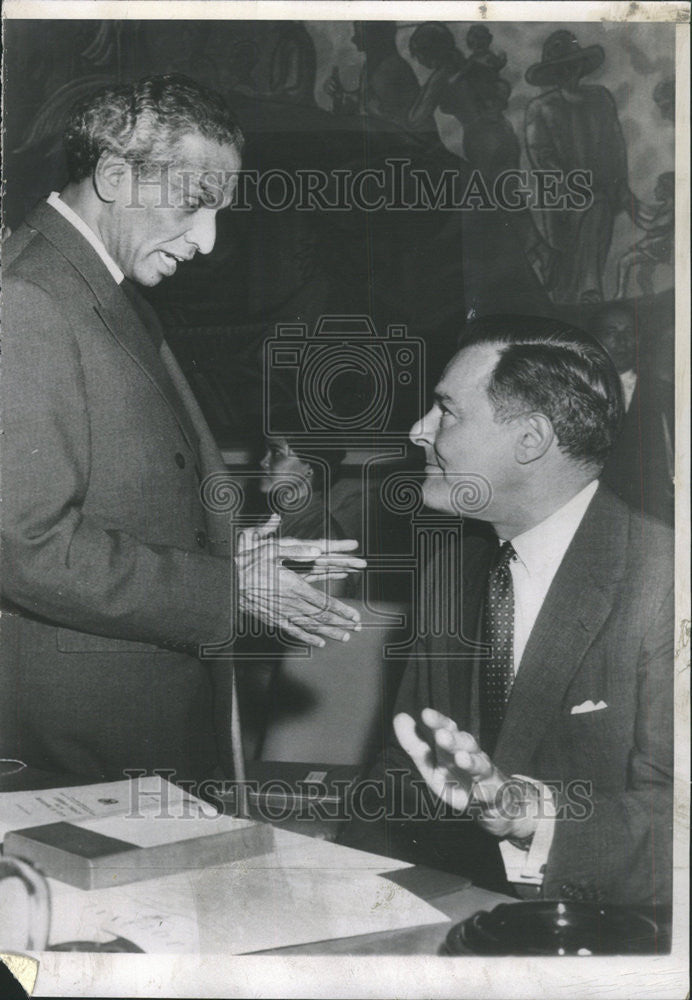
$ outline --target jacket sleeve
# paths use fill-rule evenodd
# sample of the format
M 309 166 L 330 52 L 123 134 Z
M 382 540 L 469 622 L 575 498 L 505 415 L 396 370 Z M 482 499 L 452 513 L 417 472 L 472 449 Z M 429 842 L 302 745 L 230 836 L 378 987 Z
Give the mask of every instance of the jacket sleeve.
M 552 899 L 575 886 L 610 902 L 667 907 L 671 900 L 673 801 L 673 594 L 671 589 L 659 609 L 642 643 L 637 675 L 638 694 L 633 747 L 630 754 L 626 789 L 619 794 L 595 794 L 582 819 L 565 812 L 565 802 L 558 802 L 558 817 L 545 875 L 543 895 Z
M 52 296 L 34 283 L 8 277 L 4 290 L 3 432 L 2 447 L 4 488 L 2 519 L 4 596 L 22 609 L 61 626 L 111 637 L 187 649 L 201 642 L 223 642 L 230 634 L 232 560 L 171 547 L 147 544 L 126 531 L 103 526 L 82 510 L 89 485 L 91 455 L 90 420 L 78 343 L 68 322 L 60 313 Z

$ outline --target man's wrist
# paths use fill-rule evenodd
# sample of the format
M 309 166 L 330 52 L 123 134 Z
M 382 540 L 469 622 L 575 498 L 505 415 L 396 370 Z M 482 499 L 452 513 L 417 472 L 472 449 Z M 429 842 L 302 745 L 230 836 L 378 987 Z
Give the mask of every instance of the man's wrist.
M 540 812 L 540 793 L 535 784 L 513 775 L 507 782 L 501 800 L 501 807 L 508 822 L 505 838 L 510 842 L 522 850 L 529 851 L 537 825 Z
M 552 844 L 555 827 L 555 806 L 550 788 L 541 782 L 515 774 L 514 779 L 525 782 L 533 787 L 537 794 L 535 809 L 532 809 L 533 819 L 532 830 L 522 830 L 516 825 L 500 842 L 500 849 L 507 874 L 508 880 L 517 884 L 538 886 L 542 884 Z

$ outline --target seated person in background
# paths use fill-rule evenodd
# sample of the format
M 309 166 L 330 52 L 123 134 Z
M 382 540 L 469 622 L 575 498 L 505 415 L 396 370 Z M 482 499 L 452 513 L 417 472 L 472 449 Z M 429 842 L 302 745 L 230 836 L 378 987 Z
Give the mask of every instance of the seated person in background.
M 325 505 L 325 482 L 330 490 L 334 484 L 346 451 L 338 449 L 326 450 L 318 445 L 313 451 L 308 442 L 299 438 L 279 435 L 265 439 L 266 451 L 259 465 L 265 473 L 260 482 L 260 491 L 267 496 L 276 490 L 279 506 L 287 512 L 282 514 L 282 534 L 286 537 L 322 537 L 341 538 L 345 537 L 340 526 Z
M 272 427 L 280 430 L 265 439 L 266 451 L 259 465 L 265 472 L 260 482 L 260 491 L 267 496 L 271 510 L 281 513 L 281 537 L 304 539 L 313 538 L 344 539 L 347 533 L 333 510 L 334 489 L 340 480 L 340 469 L 346 453 L 344 449 L 327 447 L 320 441 L 312 442 L 306 432 L 298 430 L 302 425 L 297 408 L 288 403 L 272 409 Z M 358 593 L 359 583 L 351 584 L 345 572 L 341 582 L 332 574 L 329 586 L 330 593 L 342 596 L 354 596 Z M 354 494 L 352 501 L 357 504 L 359 498 Z
M 664 365 L 658 362 L 665 358 L 667 341 L 672 343 L 672 332 L 661 331 L 653 343 L 643 344 L 640 352 L 633 310 L 625 304 L 611 303 L 598 310 L 591 321 L 591 332 L 608 352 L 618 372 L 622 386 L 626 413 L 621 431 L 603 469 L 602 479 L 618 496 L 635 509 L 651 514 L 669 524 L 673 524 L 674 508 L 674 390 L 671 365 L 669 378 L 665 377 Z
M 288 404 L 272 409 L 271 424 L 273 428 L 291 428 L 283 434 L 273 434 L 265 439 L 266 451 L 259 464 L 264 473 L 259 482 L 260 492 L 266 496 L 270 512 L 281 517 L 280 532 L 282 538 L 339 540 L 347 537 L 346 532 L 337 518 L 331 512 L 331 499 L 345 453 L 344 449 L 326 448 L 321 444 L 310 445 L 307 435 L 295 429 L 302 426 L 297 408 Z M 271 698 L 271 685 L 284 647 L 269 636 L 251 639 L 247 650 L 255 657 L 248 663 L 244 663 L 242 651 L 237 654 L 240 699 L 243 721 L 243 739 L 246 759 L 256 759 L 261 749 Z M 332 597 L 360 597 L 362 583 L 349 581 L 347 574 L 333 570 L 328 582 L 313 582 L 314 588 L 327 590 Z M 256 659 L 258 652 L 266 654 L 266 661 Z
M 607 351 L 618 373 L 622 387 L 624 410 L 629 412 L 638 378 L 638 349 L 633 312 L 626 304 L 610 303 L 597 311 L 591 321 L 591 333 Z
M 370 774 L 373 781 L 355 817 L 339 838 L 346 844 L 467 875 L 478 884 L 520 895 L 654 905 L 662 916 L 671 900 L 673 743 L 673 534 L 659 523 L 632 511 L 599 483 L 601 469 L 616 436 L 622 415 L 622 395 L 617 373 L 603 348 L 581 331 L 552 319 L 506 316 L 473 322 L 438 384 L 434 407 L 412 428 L 411 439 L 425 449 L 424 501 L 431 508 L 464 516 L 463 500 L 473 494 L 474 516 L 495 530 L 473 521 L 464 524 L 463 577 L 463 641 L 452 628 L 428 630 L 408 664 L 397 699 L 393 734 Z M 421 585 L 450 568 L 444 552 L 423 569 Z M 485 481 L 485 506 L 479 510 L 478 491 L 462 487 Z

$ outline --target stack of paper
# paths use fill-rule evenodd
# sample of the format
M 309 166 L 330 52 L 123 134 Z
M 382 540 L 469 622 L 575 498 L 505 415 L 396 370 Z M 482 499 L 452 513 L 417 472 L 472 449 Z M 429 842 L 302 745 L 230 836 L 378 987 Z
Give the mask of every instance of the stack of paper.
M 32 863 L 45 874 L 83 889 L 103 888 L 156 877 L 160 875 L 187 869 L 204 869 L 264 853 L 271 849 L 273 831 L 269 825 L 220 815 L 211 807 L 157 777 L 71 789 L 9 793 L 8 802 L 0 804 L 5 829 L 3 847 L 4 855 L 19 857 Z

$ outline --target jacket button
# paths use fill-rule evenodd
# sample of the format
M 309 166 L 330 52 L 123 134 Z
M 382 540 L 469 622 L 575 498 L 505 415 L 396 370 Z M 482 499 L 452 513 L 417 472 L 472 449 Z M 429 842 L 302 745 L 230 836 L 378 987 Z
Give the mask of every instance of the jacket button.
M 179 468 L 183 469 L 186 463 L 185 458 L 183 454 L 178 451 L 175 455 L 175 461 Z
M 580 887 L 571 882 L 566 882 L 561 885 L 559 891 L 559 898 L 573 901 L 578 900 L 582 897 L 582 893 Z
M 202 530 L 196 531 L 196 539 L 197 543 L 200 548 L 205 548 L 207 543 L 207 534 Z

